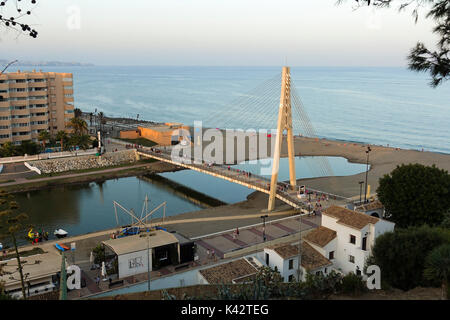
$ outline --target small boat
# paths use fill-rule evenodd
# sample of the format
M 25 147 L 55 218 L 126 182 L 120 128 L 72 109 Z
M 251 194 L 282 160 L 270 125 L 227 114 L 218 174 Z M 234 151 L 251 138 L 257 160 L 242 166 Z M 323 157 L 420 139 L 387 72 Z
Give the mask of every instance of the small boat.
M 67 236 L 68 232 L 64 231 L 66 230 L 60 229 L 58 229 L 54 231 L 54 235 L 58 238 L 63 238 Z
M 63 244 L 56 243 L 55 246 L 58 250 L 62 251 L 66 251 L 69 250 L 69 247 L 68 247 Z

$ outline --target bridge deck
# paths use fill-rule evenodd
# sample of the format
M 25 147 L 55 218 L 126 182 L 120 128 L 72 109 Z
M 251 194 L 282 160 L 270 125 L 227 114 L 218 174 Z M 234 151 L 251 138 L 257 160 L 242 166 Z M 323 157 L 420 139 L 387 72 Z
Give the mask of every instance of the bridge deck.
M 196 161 L 192 159 L 184 158 L 174 158 L 167 152 L 154 148 L 138 148 L 137 153 L 141 156 L 148 157 L 200 172 L 214 176 L 264 193 L 269 194 L 270 190 L 270 181 L 268 178 L 223 165 L 213 164 L 208 164 L 202 161 Z M 276 197 L 292 207 L 305 213 L 309 213 L 309 204 L 306 202 L 310 199 L 298 199 L 296 190 L 291 190 L 289 185 L 279 181 L 277 188 Z M 322 209 L 326 206 L 332 204 L 338 200 L 335 195 L 330 195 L 324 192 L 309 189 L 314 192 L 317 200 L 323 204 Z

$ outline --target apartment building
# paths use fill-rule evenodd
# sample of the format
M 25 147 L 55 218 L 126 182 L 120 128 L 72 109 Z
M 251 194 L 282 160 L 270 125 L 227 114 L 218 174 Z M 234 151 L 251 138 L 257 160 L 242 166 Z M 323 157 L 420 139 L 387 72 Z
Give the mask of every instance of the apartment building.
M 17 145 L 26 140 L 38 141 L 39 132 L 46 130 L 53 134 L 61 130 L 70 131 L 68 124 L 74 115 L 73 80 L 73 75 L 70 73 L 65 73 L 26 71 L 19 71 L 0 74 L 0 144 L 10 141 Z

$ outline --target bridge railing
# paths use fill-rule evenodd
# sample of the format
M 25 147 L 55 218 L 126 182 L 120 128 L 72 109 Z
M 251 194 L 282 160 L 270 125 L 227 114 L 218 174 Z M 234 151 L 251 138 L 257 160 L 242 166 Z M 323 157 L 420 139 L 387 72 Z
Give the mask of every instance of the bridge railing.
M 192 158 L 180 158 L 179 163 L 188 165 L 206 171 L 212 172 L 224 176 L 246 182 L 265 190 L 269 191 L 271 181 L 269 178 L 229 166 L 230 165 L 217 164 L 200 159 Z M 277 194 L 286 200 L 305 210 L 309 210 L 312 206 L 309 199 L 300 199 L 289 190 L 296 190 L 289 183 L 281 182 L 277 182 Z M 144 153 L 148 153 L 158 157 L 166 159 L 176 163 L 176 159 L 173 159 L 171 153 L 159 147 L 138 147 L 137 150 Z M 305 189 L 310 192 L 320 199 L 325 196 L 327 200 L 338 200 L 351 201 L 350 199 L 337 195 L 309 188 Z M 183 160 L 191 162 L 186 164 Z

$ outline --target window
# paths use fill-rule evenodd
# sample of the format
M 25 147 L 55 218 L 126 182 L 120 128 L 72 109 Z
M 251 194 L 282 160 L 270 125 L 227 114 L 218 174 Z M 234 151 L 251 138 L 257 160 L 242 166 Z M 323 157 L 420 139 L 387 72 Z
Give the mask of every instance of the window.
M 290 259 L 289 262 L 289 270 L 292 270 L 293 268 L 293 259 Z
M 327 274 L 327 268 L 325 268 L 324 271 L 325 274 Z
M 294 280 L 294 275 L 289 275 L 288 280 L 290 282 L 294 282 L 295 278 Z
M 354 235 L 350 235 L 350 243 L 355 244 L 356 244 L 356 237 Z
M 334 251 L 330 251 L 332 252 L 329 252 L 329 260 L 333 260 L 334 258 Z
M 318 271 L 315 273 L 318 277 L 322 272 L 321 271 Z
M 364 237 L 362 240 L 362 250 L 366 251 L 367 249 L 367 237 Z
M 356 271 L 356 275 L 361 275 L 361 270 L 358 268 Z
M 355 263 L 355 257 L 351 255 L 349 255 L 349 262 L 354 263 Z
M 269 266 L 269 254 L 267 253 L 265 253 L 265 257 L 266 265 Z

